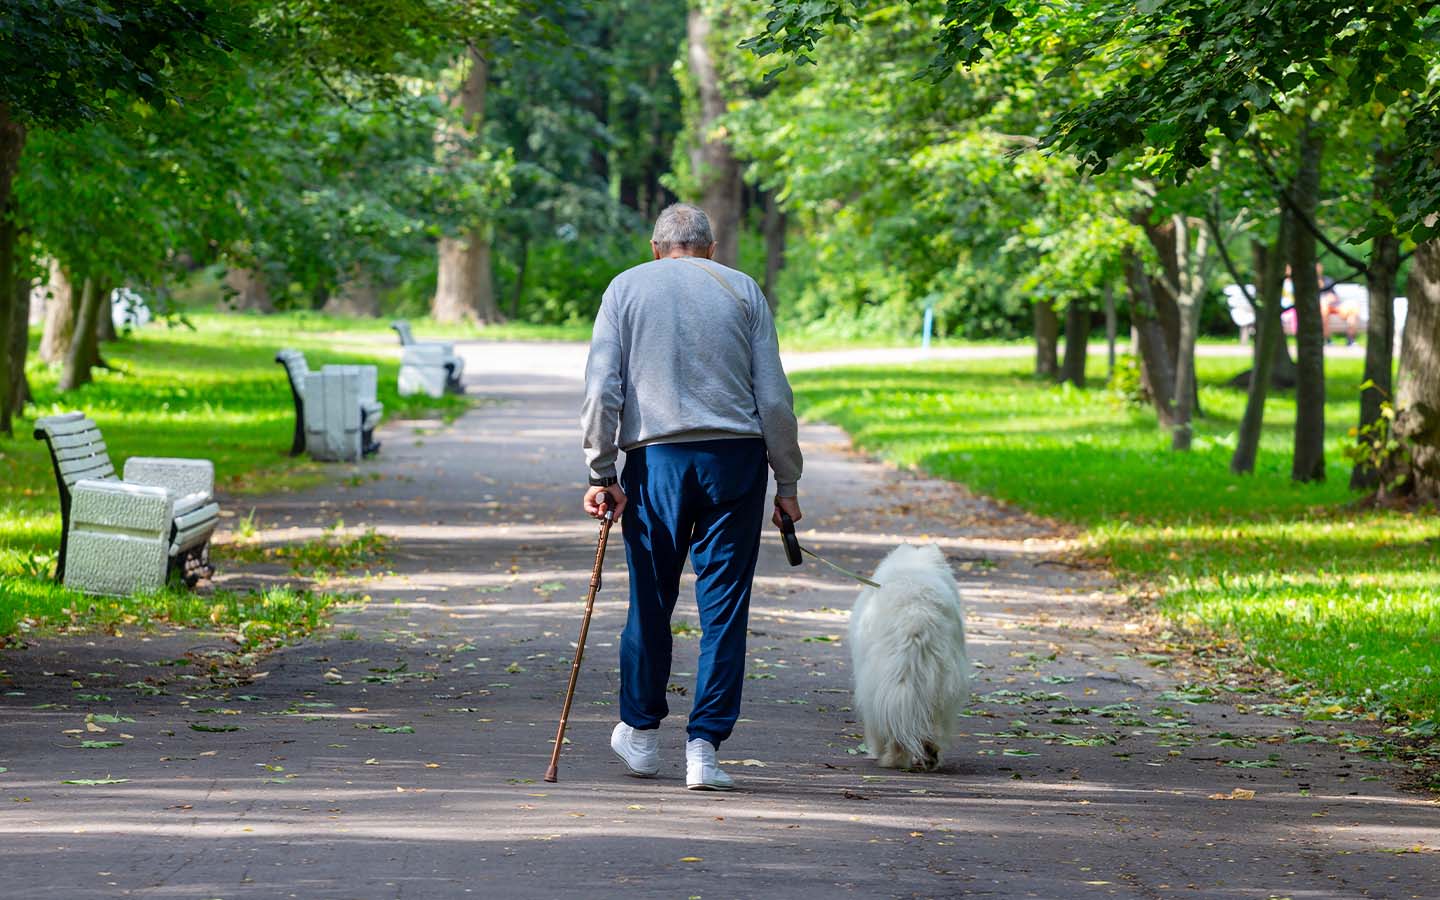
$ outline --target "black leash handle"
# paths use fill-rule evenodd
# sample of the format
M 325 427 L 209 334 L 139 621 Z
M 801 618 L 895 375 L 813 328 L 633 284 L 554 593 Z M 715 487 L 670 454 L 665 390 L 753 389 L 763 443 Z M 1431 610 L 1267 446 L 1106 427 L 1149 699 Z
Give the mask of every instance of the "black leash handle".
M 802 565 L 802 551 L 796 534 L 794 521 L 787 513 L 777 507 L 781 522 L 780 531 L 787 560 L 792 567 Z

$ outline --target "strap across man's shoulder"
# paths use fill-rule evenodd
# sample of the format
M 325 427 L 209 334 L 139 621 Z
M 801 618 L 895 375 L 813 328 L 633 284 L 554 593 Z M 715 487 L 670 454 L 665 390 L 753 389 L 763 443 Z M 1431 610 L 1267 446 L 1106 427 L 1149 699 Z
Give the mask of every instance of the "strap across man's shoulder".
M 677 257 L 683 261 L 703 271 L 716 281 L 748 312 L 749 304 L 724 278 L 707 266 L 700 263 L 691 257 Z

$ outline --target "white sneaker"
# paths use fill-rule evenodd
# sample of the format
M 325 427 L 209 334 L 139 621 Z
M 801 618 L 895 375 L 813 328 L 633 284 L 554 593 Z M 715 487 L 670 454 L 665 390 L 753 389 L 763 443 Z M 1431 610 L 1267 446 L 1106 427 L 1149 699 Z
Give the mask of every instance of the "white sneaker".
M 716 749 L 710 742 L 703 739 L 693 739 L 688 741 L 686 746 L 687 766 L 687 788 L 691 790 L 704 790 L 727 791 L 734 789 L 734 783 L 730 776 L 720 769 L 717 763 Z
M 659 755 L 658 751 L 659 737 L 658 729 L 637 730 L 623 722 L 619 722 L 612 732 L 611 743 L 612 749 L 621 760 L 630 775 L 647 778 L 654 777 L 659 771 Z

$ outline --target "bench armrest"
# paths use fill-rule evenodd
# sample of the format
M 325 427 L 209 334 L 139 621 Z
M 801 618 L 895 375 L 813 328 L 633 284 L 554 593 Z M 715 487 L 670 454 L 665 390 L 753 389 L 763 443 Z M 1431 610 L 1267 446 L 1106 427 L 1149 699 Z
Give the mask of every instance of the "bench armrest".
M 162 486 L 124 483 L 120 481 L 80 480 L 71 487 L 72 499 L 71 527 L 82 529 L 92 528 L 111 529 L 150 534 L 159 537 L 167 536 L 173 516 L 173 499 L 169 491 Z
M 124 469 L 124 481 L 128 484 L 157 486 L 169 491 L 172 496 L 178 498 L 197 493 L 212 497 L 214 490 L 214 469 L 212 461 L 200 459 L 132 457 L 126 461 Z
M 417 341 L 409 346 L 419 347 L 434 348 L 438 350 L 448 357 L 454 357 L 454 342 L 430 341 Z
M 356 380 L 358 395 L 362 402 L 369 401 L 375 401 L 378 395 L 378 367 L 371 365 L 343 365 L 331 364 L 323 367 L 321 372 L 338 372 L 353 376 Z

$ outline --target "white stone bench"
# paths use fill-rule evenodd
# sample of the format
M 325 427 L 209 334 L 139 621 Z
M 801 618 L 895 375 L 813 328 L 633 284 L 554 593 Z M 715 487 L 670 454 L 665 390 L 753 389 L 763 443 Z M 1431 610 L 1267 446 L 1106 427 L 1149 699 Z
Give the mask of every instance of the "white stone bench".
M 117 478 L 102 435 L 94 422 L 78 411 L 38 419 L 33 436 L 47 443 L 56 476 L 62 515 L 62 541 L 56 576 L 66 587 L 88 593 L 123 596 L 162 588 L 172 574 L 178 574 L 189 585 L 214 573 L 209 561 L 209 541 L 219 521 L 219 505 L 213 500 L 214 468 L 210 460 L 167 458 L 131 457 L 126 461 L 123 480 Z
M 465 393 L 462 381 L 464 362 L 455 352 L 453 342 L 415 341 L 409 322 L 398 320 L 390 325 L 399 337 L 402 347 L 402 362 L 398 382 L 399 393 L 403 396 L 421 393 L 437 398 L 446 391 L 458 394 Z
M 290 454 L 294 456 L 307 451 L 313 459 L 324 461 L 357 461 L 378 451 L 380 447 L 373 434 L 383 415 L 383 404 L 377 400 L 377 371 L 375 366 L 327 365 L 317 372 L 310 369 L 302 352 L 286 349 L 276 354 L 276 362 L 285 367 L 288 376 L 296 411 L 296 426 Z

